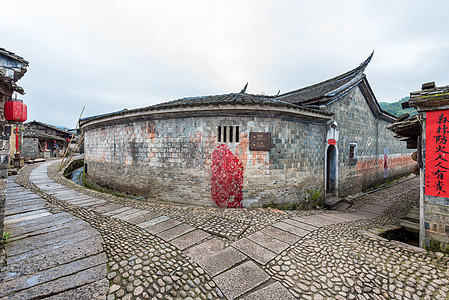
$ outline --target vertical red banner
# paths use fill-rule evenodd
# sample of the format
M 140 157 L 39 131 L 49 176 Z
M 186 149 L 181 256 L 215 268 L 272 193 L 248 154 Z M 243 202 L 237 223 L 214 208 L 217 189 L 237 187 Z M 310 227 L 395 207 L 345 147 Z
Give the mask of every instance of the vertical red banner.
M 449 110 L 440 110 L 427 112 L 426 123 L 426 152 L 425 183 L 425 194 L 428 195 L 449 198 L 449 127 Z

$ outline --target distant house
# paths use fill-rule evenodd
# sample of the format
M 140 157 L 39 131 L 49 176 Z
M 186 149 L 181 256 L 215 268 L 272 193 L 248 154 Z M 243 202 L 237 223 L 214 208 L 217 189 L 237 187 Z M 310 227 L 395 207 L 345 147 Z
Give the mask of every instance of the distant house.
M 61 137 L 49 134 L 27 127 L 25 127 L 22 136 L 23 141 L 22 144 L 22 156 L 27 160 L 32 160 L 38 158 L 47 158 L 57 156 L 63 155 L 65 141 L 67 140 Z
M 52 157 L 59 157 L 63 156 L 72 135 L 72 132 L 41 122 L 35 120 L 26 124 L 23 135 L 22 156 L 33 159 L 39 157 L 43 158 Z
M 248 94 L 245 87 L 241 92 L 218 95 L 185 98 L 142 108 L 121 111 L 82 119 L 80 123 L 85 139 L 85 162 L 88 166 L 86 178 L 102 186 L 130 193 L 147 195 L 165 201 L 209 206 L 230 207 L 259 207 L 273 203 L 300 204 L 305 208 L 313 204 L 311 194 L 329 197 L 352 195 L 386 180 L 408 173 L 413 162 L 405 145 L 394 139 L 393 133 L 385 128 L 397 119 L 381 109 L 368 82 L 364 71 L 373 55 L 357 67 L 341 75 L 308 87 L 273 96 Z

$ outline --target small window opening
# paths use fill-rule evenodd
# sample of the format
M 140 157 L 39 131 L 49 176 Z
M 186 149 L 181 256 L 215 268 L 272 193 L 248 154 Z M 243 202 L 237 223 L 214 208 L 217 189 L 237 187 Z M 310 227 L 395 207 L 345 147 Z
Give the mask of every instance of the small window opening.
M 231 142 L 239 143 L 239 134 L 240 134 L 239 130 L 239 126 L 217 126 L 217 142 L 222 143 L 227 143 L 225 142 L 233 143 Z
M 350 143 L 349 146 L 349 164 L 355 164 L 357 161 L 357 143 Z

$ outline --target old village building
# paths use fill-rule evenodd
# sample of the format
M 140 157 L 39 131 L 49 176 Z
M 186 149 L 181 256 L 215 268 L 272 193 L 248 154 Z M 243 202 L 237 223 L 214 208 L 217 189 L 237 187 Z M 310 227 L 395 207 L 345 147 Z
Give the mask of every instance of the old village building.
M 409 118 L 405 116 L 389 126 L 399 140 L 406 141 L 409 148 L 418 150 L 414 156 L 416 160 L 415 170 L 420 176 L 420 193 L 419 220 L 420 246 L 433 250 L 449 252 L 449 133 L 449 85 L 437 87 L 434 82 L 423 84 L 421 90 L 410 93 L 410 99 L 404 105 L 418 109 L 419 114 Z
M 10 138 L 17 127 L 17 124 L 13 124 L 6 120 L 4 108 L 6 102 L 12 100 L 14 93 L 24 94 L 23 88 L 17 85 L 17 81 L 21 79 L 25 75 L 29 63 L 23 58 L 7 50 L 0 48 L 0 131 L 0 236 L 3 236 L 3 225 L 6 195 L 5 194 L 7 176 L 10 158 Z
M 226 207 L 258 207 L 272 203 L 300 203 L 305 207 L 315 204 L 313 195 L 322 197 L 343 196 L 356 193 L 385 180 L 408 173 L 413 162 L 405 145 L 393 138 L 393 133 L 385 128 L 397 118 L 381 110 L 364 72 L 373 55 L 355 69 L 333 78 L 305 88 L 274 96 L 247 94 L 244 88 L 241 92 L 221 95 L 186 98 L 142 108 L 122 111 L 82 119 L 80 123 L 85 136 L 85 151 L 86 175 L 89 180 L 107 188 L 137 194 L 147 195 L 163 201 L 200 205 Z
M 72 132 L 38 121 L 34 120 L 25 125 L 23 132 L 22 157 L 23 156 L 27 159 L 55 157 L 62 157 L 67 149 L 70 140 L 72 136 Z

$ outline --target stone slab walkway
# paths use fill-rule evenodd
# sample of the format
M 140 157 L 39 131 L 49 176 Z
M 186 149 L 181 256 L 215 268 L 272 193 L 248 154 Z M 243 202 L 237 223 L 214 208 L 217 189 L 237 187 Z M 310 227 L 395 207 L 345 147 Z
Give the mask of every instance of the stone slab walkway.
M 6 255 L 6 265 L 0 271 L 0 299 L 29 299 L 49 297 L 72 299 L 73 294 L 78 299 L 104 299 L 109 285 L 106 276 L 107 270 L 106 266 L 107 258 L 102 246 L 102 236 L 87 223 L 52 205 L 39 196 L 13 182 L 14 177 L 9 177 L 6 197 L 5 222 L 5 232 L 10 233 L 11 237 L 5 245 Z
M 128 201 L 105 197 L 69 184 L 48 170 L 51 163 L 44 163 L 32 170 L 28 178 L 22 178 L 22 182 L 33 191 L 87 222 L 97 230 L 102 236 L 110 270 L 107 275 L 110 286 L 106 299 L 184 298 L 271 299 L 319 299 L 328 298 L 355 299 L 422 298 L 435 299 L 448 297 L 448 256 L 441 257 L 397 245 L 386 240 L 365 235 L 362 230 L 394 222 L 408 206 L 416 202 L 418 187 L 416 179 L 381 192 L 365 197 L 356 210 L 346 213 L 324 212 L 299 212 L 285 213 L 261 209 L 251 210 L 222 210 L 211 208 L 193 208 Z M 33 203 L 24 204 L 45 215 L 43 208 Z M 429 271 L 411 274 L 405 267 Z M 420 282 L 419 286 L 409 287 L 406 282 Z

